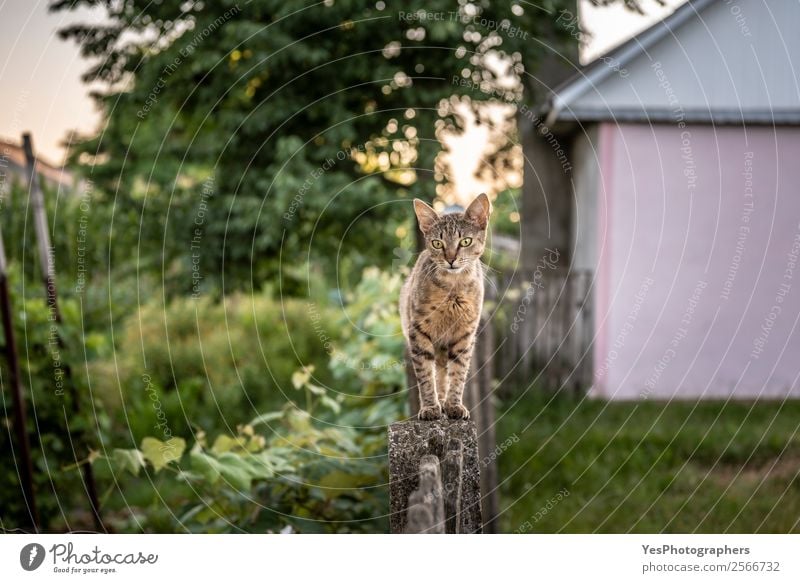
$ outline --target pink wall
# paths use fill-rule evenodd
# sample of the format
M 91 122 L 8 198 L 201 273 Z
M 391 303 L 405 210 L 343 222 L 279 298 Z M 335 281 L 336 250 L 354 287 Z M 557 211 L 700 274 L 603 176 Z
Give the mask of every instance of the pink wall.
M 732 393 L 738 398 L 800 396 L 800 329 L 800 160 L 800 128 L 685 126 L 672 125 L 602 124 L 599 139 L 600 171 L 598 219 L 597 341 L 595 345 L 595 395 L 623 399 L 654 398 L 729 397 Z

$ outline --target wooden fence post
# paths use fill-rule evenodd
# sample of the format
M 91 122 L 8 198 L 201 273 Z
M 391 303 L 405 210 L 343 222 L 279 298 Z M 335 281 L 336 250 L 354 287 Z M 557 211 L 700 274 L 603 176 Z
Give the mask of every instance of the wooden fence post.
M 494 453 L 497 446 L 495 425 L 496 421 L 493 394 L 494 371 L 493 364 L 493 354 L 495 347 L 491 314 L 486 314 L 474 357 L 477 365 L 473 383 L 476 387 L 477 399 L 475 407 L 479 413 L 478 417 L 479 425 L 477 426 L 481 464 L 481 484 L 484 531 L 493 534 L 497 532 L 496 523 L 499 512 L 499 485 L 496 455 Z
M 480 481 L 477 435 L 472 421 L 442 419 L 437 421 L 410 420 L 392 424 L 389 428 L 390 514 L 390 529 L 392 533 L 482 533 Z
M 28 132 L 22 135 L 24 152 L 26 157 L 29 189 L 29 197 L 33 211 L 41 274 L 45 288 L 48 308 L 56 324 L 61 324 L 61 314 L 59 308 L 55 277 L 55 263 L 50 240 L 43 194 L 39 182 L 31 136 Z M 82 468 L 84 487 L 88 497 L 96 530 L 105 531 L 101 518 L 99 500 L 91 463 L 83 463 Z M 73 382 L 70 365 L 66 363 L 63 368 L 64 383 L 70 393 L 72 404 L 72 414 L 80 415 L 80 396 Z M 88 455 L 89 451 L 83 432 L 76 436 L 77 450 Z M 56 340 L 59 347 L 65 346 L 56 326 L 54 326 Z
M 496 519 L 499 512 L 499 496 L 496 460 L 493 454 L 496 447 L 495 414 L 493 399 L 493 357 L 495 350 L 493 322 L 495 291 L 491 284 L 486 287 L 486 300 L 475 345 L 466 391 L 465 401 L 477 430 L 481 471 L 481 490 L 484 533 L 496 533 Z

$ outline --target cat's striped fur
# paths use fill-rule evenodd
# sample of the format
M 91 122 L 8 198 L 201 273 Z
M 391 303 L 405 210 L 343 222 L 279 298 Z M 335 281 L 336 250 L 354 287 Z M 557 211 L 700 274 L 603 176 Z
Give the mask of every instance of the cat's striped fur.
M 414 208 L 426 243 L 401 291 L 400 308 L 402 326 L 417 379 L 420 395 L 419 419 L 439 419 L 443 411 L 449 418 L 466 419 L 470 414 L 461 402 L 468 373 L 483 303 L 483 270 L 480 258 L 484 249 L 491 206 L 487 196 L 481 193 L 464 212 L 440 215 L 424 202 L 415 199 Z

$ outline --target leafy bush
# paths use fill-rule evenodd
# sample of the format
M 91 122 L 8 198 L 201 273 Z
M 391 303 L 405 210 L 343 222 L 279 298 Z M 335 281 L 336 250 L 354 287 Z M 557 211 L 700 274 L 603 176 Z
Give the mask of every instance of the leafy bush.
M 330 312 L 299 299 L 274 299 L 266 292 L 256 295 L 232 294 L 218 303 L 207 297 L 175 299 L 165 306 L 157 302 L 147 304 L 123 324 L 117 335 L 116 357 L 90 364 L 90 375 L 97 394 L 123 416 L 136 442 L 153 432 L 154 425 L 175 435 L 185 434 L 194 426 L 220 431 L 229 426 L 228 419 L 249 418 L 294 399 L 290 377 L 296 369 L 308 363 L 326 363 L 328 356 L 326 345 L 315 331 L 314 323 L 332 333 Z M 325 385 L 332 379 L 329 371 L 323 365 L 315 382 Z
M 114 529 L 159 532 L 264 532 L 282 530 L 289 526 L 300 532 L 344 532 L 384 530 L 386 518 L 385 465 L 380 453 L 385 437 L 345 427 L 316 427 L 308 413 L 288 404 L 283 410 L 258 417 L 249 424 L 238 427 L 234 435 L 219 433 L 211 442 L 203 431 L 197 433 L 191 449 L 187 452 L 185 439 L 175 437 L 164 441 L 151 437 L 144 438 L 138 448 L 113 450 L 110 454 L 94 461 L 101 475 L 124 483 L 125 487 L 110 494 L 107 506 L 125 509 L 111 515 L 110 524 Z M 272 433 L 268 438 L 257 432 L 265 427 Z
M 79 326 L 79 310 L 76 300 L 66 299 L 60 303 L 63 324 L 56 324 L 44 298 L 43 287 L 35 282 L 24 287 L 20 265 L 12 264 L 9 270 L 9 283 L 16 340 L 21 372 L 20 384 L 27 411 L 27 432 L 30 439 L 33 468 L 34 488 L 38 493 L 38 508 L 44 530 L 60 530 L 66 528 L 65 521 L 73 521 L 72 510 L 89 508 L 78 473 L 65 471 L 65 467 L 74 466 L 95 447 L 93 433 L 110 429 L 109 418 L 102 409 L 93 409 L 78 383 L 81 367 L 77 366 L 84 354 L 92 354 L 103 341 L 95 335 L 87 334 L 85 343 L 72 341 Z M 0 506 L 0 526 L 7 528 L 30 525 L 22 496 L 10 494 L 19 491 L 19 473 L 22 462 L 12 427 L 13 420 L 8 361 L 4 356 L 0 361 L 0 379 L 2 398 L 2 422 L 5 430 L 0 433 L 0 490 L 8 494 Z M 91 519 L 84 510 L 83 517 L 72 527 L 91 528 Z M 0 328 L 0 336 L 5 351 L 7 340 L 4 329 Z M 76 398 L 81 402 L 82 414 L 75 414 Z M 58 496 L 46 495 L 58 491 Z M 59 337 L 66 340 L 61 345 Z
M 361 280 L 352 293 L 346 297 L 347 303 L 337 325 L 342 331 L 342 340 L 332 355 L 331 367 L 337 379 L 362 386 L 363 393 L 370 396 L 392 393 L 402 390 L 405 386 L 404 340 L 402 334 L 398 306 L 398 300 L 403 274 L 382 272 L 374 266 L 364 270 Z

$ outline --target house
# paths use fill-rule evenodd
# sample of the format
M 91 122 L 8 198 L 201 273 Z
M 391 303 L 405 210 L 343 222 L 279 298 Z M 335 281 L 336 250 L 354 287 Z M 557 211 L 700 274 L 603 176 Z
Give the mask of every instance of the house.
M 613 399 L 780 398 L 800 396 L 800 127 L 800 2 L 693 0 L 681 6 L 673 14 L 587 66 L 553 90 L 535 121 L 567 151 L 572 168 L 560 175 L 553 195 L 570 201 L 569 269 L 593 271 L 591 358 L 593 366 L 591 396 Z M 534 171 L 559 168 L 553 160 L 531 160 Z

